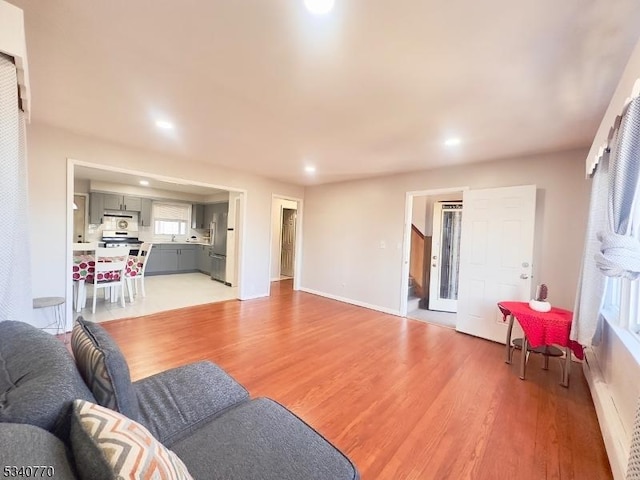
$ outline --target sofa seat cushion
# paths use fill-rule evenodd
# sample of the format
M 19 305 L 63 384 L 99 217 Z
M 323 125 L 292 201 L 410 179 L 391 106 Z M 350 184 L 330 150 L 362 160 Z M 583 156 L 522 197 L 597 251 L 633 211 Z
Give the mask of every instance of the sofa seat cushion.
M 175 454 L 165 447 L 143 426 L 119 413 L 107 408 L 78 399 L 74 404 L 74 408 L 71 426 L 71 443 L 79 474 L 82 479 L 87 480 L 143 479 L 188 480 L 192 479 L 183 463 Z
M 3 477 L 26 478 L 54 478 L 62 480 L 72 480 L 76 479 L 70 456 L 63 442 L 51 433 L 34 425 L 9 423 L 0 423 L 0 466 L 3 470 L 1 474 Z
M 248 391 L 229 375 L 213 363 L 206 361 L 202 361 L 162 372 L 134 383 L 140 411 L 139 421 L 143 424 L 165 445 L 170 446 L 226 409 L 249 399 Z
M 172 446 L 173 451 L 183 460 L 194 479 L 230 480 L 352 480 L 360 477 L 352 462 L 318 433 L 291 412 L 272 400 L 261 398 L 240 405 L 231 409 Z
M 66 441 L 68 437 L 71 408 L 74 399 L 95 400 L 81 377 L 74 361 L 62 342 L 51 335 L 23 322 L 11 321 L 2 321 L 0 325 L 0 422 L 24 423 L 34 425 L 49 431 Z
M 71 343 L 78 369 L 99 405 L 115 410 L 135 420 L 139 417 L 139 409 L 137 399 L 131 381 L 129 369 L 126 360 L 118 347 L 107 332 L 98 324 L 87 321 L 79 316 L 73 329 Z

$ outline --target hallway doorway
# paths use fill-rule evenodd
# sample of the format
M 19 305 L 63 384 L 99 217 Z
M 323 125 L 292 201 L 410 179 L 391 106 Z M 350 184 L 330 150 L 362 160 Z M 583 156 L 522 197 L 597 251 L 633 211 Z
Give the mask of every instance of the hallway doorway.
M 461 203 L 464 187 L 407 193 L 407 223 L 410 230 L 409 245 L 405 247 L 409 258 L 405 260 L 406 277 L 403 273 L 403 286 L 404 290 L 403 299 L 406 303 L 401 306 L 403 314 L 410 318 L 452 328 L 456 325 L 457 263 L 459 251 L 459 221 L 453 221 L 452 212 L 457 211 Z

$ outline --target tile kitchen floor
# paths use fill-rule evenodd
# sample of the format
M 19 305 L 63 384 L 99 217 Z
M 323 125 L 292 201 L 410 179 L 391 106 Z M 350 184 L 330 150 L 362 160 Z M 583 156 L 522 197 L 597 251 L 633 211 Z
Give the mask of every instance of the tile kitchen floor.
M 145 280 L 146 297 L 142 298 L 141 293 L 134 297 L 134 302 L 130 303 L 127 294 L 126 299 L 126 305 L 123 309 L 119 303 L 105 302 L 102 296 L 102 291 L 99 291 L 95 315 L 91 312 L 93 288 L 88 287 L 86 307 L 79 313 L 74 312 L 74 318 L 81 314 L 87 320 L 101 322 L 124 318 L 140 316 L 178 308 L 228 300 L 237 298 L 237 287 L 229 287 L 212 280 L 209 276 L 199 273 L 186 273 L 169 275 L 147 276 Z

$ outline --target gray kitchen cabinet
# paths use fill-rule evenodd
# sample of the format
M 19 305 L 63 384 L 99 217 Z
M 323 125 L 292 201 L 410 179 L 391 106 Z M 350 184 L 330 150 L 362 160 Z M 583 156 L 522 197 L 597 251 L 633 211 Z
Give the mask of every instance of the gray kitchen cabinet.
M 141 206 L 139 220 L 139 225 L 147 227 L 151 226 L 152 218 L 152 199 L 141 198 Z
M 214 215 L 215 211 L 215 205 L 217 204 L 208 204 L 204 206 L 204 219 L 203 219 L 205 227 L 202 228 L 209 228 L 209 226 L 213 220 Z
M 145 275 L 152 275 L 156 274 L 167 273 L 170 266 L 166 260 L 164 253 L 165 251 L 162 244 L 154 244 L 154 245 L 147 261 Z
M 196 271 L 196 245 L 181 245 L 178 251 L 178 271 L 183 272 Z
M 103 221 L 103 216 L 105 208 L 104 205 L 104 194 L 100 193 L 90 193 L 89 202 L 89 224 L 101 224 Z
M 123 197 L 122 195 L 112 194 L 103 194 L 104 210 L 121 210 L 122 201 Z
M 142 199 L 138 197 L 123 196 L 122 210 L 131 211 L 135 211 L 140 212 L 142 207 Z
M 192 272 L 197 271 L 196 264 L 196 245 L 188 245 L 176 243 L 177 244 L 154 244 L 153 251 L 149 258 L 145 274 L 152 275 Z
M 192 204 L 191 217 L 191 228 L 196 229 L 205 229 L 204 218 L 204 214 L 205 206 L 202 204 Z M 207 226 L 208 229 L 208 223 Z
M 210 275 L 211 273 L 211 262 L 210 253 L 211 247 L 207 245 L 198 245 L 196 248 L 196 266 L 197 270 L 205 274 Z
M 142 207 L 142 198 L 116 194 L 103 194 L 104 209 L 122 211 L 141 211 Z

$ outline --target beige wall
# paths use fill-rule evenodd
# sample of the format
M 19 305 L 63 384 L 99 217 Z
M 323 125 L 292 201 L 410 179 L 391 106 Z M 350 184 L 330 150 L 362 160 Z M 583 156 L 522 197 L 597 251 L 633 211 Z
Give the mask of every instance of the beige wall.
M 400 308 L 403 229 L 405 206 L 405 192 L 467 186 L 473 188 L 485 188 L 515 185 L 536 184 L 538 188 L 537 252 L 538 256 L 537 280 L 547 283 L 550 291 L 550 300 L 554 305 L 572 309 L 575 293 L 586 223 L 590 182 L 584 179 L 584 161 L 586 149 L 419 172 L 359 181 L 309 187 L 305 189 L 305 208 L 302 288 L 308 290 L 376 307 L 384 311 L 398 312 Z
M 247 190 L 245 246 L 241 272 L 243 296 L 247 298 L 266 295 L 269 288 L 269 271 L 272 193 L 278 193 L 302 198 L 303 188 L 274 181 L 237 171 L 218 167 L 205 163 L 126 147 L 39 124 L 31 124 L 27 132 L 29 180 L 29 205 L 32 247 L 33 295 L 38 296 L 64 296 L 70 283 L 67 273 L 66 253 L 67 203 L 66 195 L 67 181 L 67 158 L 104 165 L 182 179 Z

